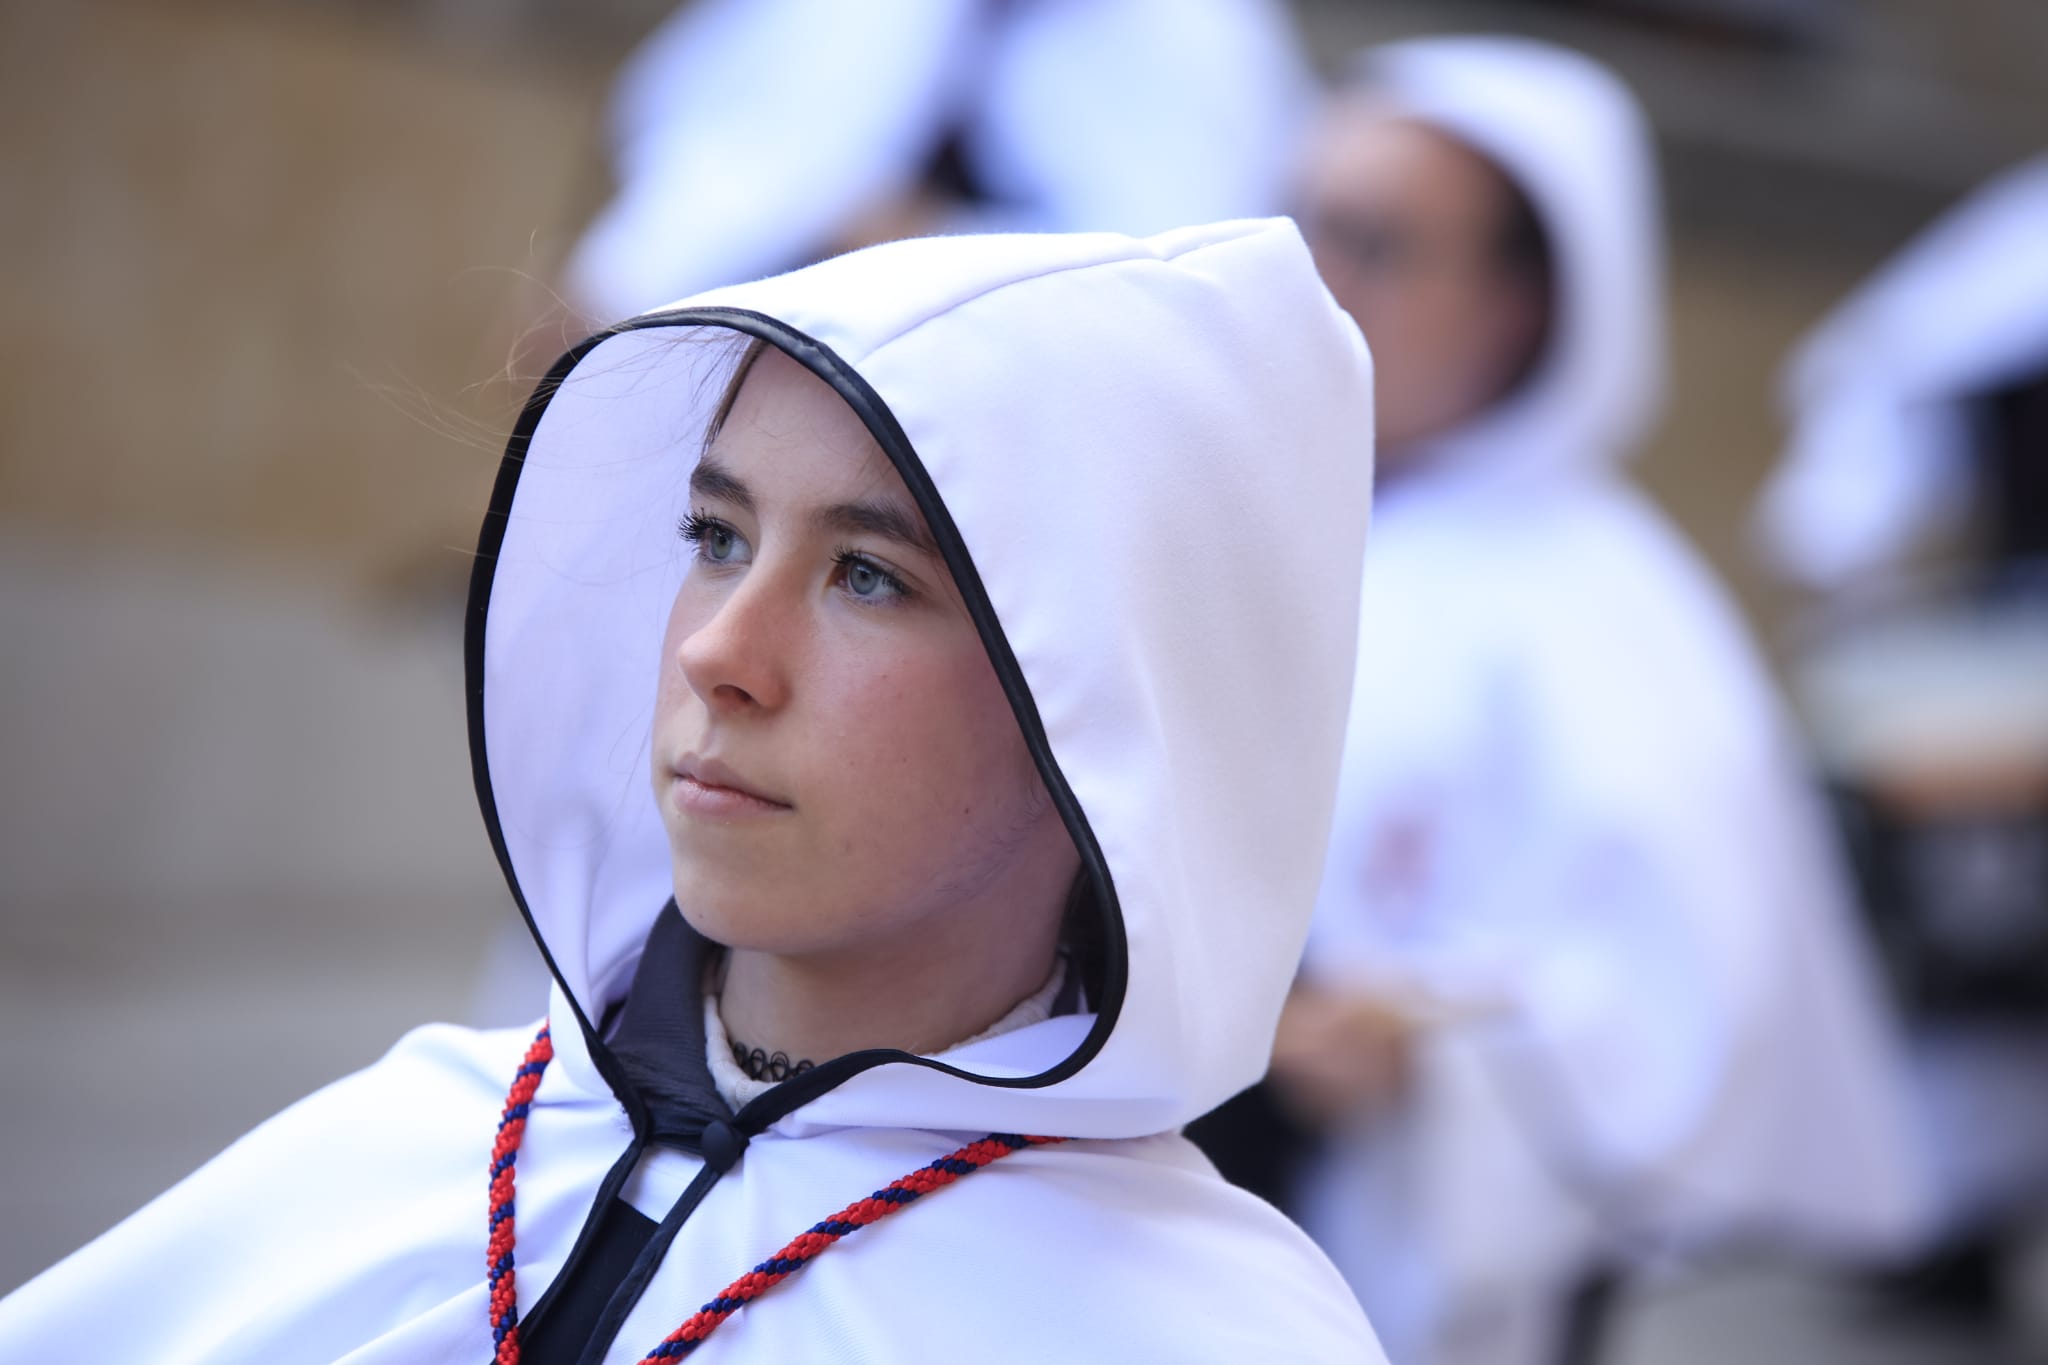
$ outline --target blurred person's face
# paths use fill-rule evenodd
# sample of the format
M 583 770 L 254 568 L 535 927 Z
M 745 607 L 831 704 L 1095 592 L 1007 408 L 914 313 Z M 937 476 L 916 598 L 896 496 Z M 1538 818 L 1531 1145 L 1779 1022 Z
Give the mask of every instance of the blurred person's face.
M 659 677 L 652 760 L 654 791 L 671 845 L 677 905 L 706 937 L 734 948 L 800 958 L 892 950 L 891 945 L 944 946 L 968 970 L 978 953 L 1040 954 L 1049 968 L 1065 896 L 1079 858 L 1038 774 L 980 637 L 913 499 L 860 420 L 824 382 L 771 346 L 753 363 L 692 480 L 693 563 L 670 613 Z
M 1464 144 L 1425 125 L 1399 118 L 1369 99 L 1351 95 L 1333 102 L 1311 146 L 1305 189 L 1305 230 L 1322 276 L 1338 302 L 1359 321 L 1375 360 L 1377 437 L 1386 465 L 1397 468 L 1412 445 L 1453 428 L 1500 399 L 1529 368 L 1547 327 L 1548 289 L 1538 273 L 1515 265 L 1506 244 L 1519 193 L 1493 163 Z

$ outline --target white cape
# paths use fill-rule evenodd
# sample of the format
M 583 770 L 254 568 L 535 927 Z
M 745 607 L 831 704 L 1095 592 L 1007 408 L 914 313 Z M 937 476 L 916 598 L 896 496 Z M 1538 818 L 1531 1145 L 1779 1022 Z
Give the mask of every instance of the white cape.
M 731 1123 L 752 1141 L 694 1206 L 682 1193 L 707 1162 L 670 1147 L 641 1162 L 627 1197 L 650 1216 L 683 1219 L 601 1359 L 633 1363 L 727 1284 L 806 1227 L 991 1130 L 1077 1139 L 1020 1153 L 847 1239 L 729 1321 L 698 1353 L 703 1361 L 1381 1361 L 1369 1327 L 1335 1270 L 1280 1214 L 1223 1183 L 1176 1129 L 1260 1075 L 1314 903 L 1355 651 L 1356 587 L 1371 480 L 1369 359 L 1355 328 L 1326 295 L 1291 224 L 1230 223 L 1154 237 L 945 238 L 876 248 L 639 319 L 570 356 L 530 405 L 508 453 L 481 548 L 469 632 L 473 748 L 486 823 L 557 977 L 549 1012 L 558 1053 L 539 1086 L 517 1162 L 518 1297 L 524 1315 L 564 1270 L 609 1173 L 634 1169 L 644 1109 L 591 1025 L 620 994 L 671 887 L 669 846 L 644 785 L 649 704 L 663 624 L 686 565 L 674 532 L 705 423 L 744 336 L 767 338 L 839 388 L 896 463 L 945 552 L 1104 907 L 1108 960 L 1096 1012 L 1056 1017 L 931 1058 L 871 1051 L 829 1061 L 747 1104 Z M 499 1109 L 528 1035 L 434 1028 L 263 1126 L 153 1204 L 0 1304 L 0 1359 L 54 1365 L 140 1351 L 158 1365 L 480 1362 L 486 1359 L 486 1175 Z M 1217 528 L 1229 526 L 1252 548 L 1219 574 Z

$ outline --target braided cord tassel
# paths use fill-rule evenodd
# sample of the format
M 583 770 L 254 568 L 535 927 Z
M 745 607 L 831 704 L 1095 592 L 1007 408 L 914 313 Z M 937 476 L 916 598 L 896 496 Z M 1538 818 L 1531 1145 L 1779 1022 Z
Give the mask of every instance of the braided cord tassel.
M 733 1313 L 795 1273 L 842 1238 L 897 1211 L 923 1197 L 1026 1147 L 1064 1142 L 1065 1138 L 992 1134 L 936 1160 L 846 1208 L 790 1241 L 776 1254 L 730 1284 L 647 1355 L 640 1365 L 657 1365 L 688 1356 Z
M 545 1023 L 529 1048 L 509 1090 L 492 1153 L 490 1172 L 490 1205 L 488 1249 L 489 1313 L 494 1345 L 494 1365 L 518 1365 L 520 1357 L 514 1252 L 515 1238 L 514 1195 L 516 1161 L 532 1099 L 553 1053 L 550 1029 Z

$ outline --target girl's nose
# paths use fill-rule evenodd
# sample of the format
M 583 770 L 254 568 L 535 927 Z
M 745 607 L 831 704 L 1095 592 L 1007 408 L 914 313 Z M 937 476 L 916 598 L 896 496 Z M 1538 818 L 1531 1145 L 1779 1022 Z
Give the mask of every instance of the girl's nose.
M 775 584 L 756 570 L 728 591 L 718 594 L 711 613 L 683 636 L 676 646 L 678 665 L 689 686 L 714 713 L 777 709 L 787 701 L 789 670 L 786 662 L 795 642 L 794 622 L 777 601 Z

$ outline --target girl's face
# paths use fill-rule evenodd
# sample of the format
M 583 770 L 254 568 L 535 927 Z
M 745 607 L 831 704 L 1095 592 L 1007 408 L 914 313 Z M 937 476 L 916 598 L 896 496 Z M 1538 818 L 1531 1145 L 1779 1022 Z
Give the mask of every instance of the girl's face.
M 652 756 L 653 789 L 671 842 L 677 906 L 706 937 L 737 949 L 824 960 L 835 954 L 903 953 L 910 960 L 951 960 L 970 970 L 988 952 L 1031 953 L 1049 965 L 1077 853 L 1040 780 L 976 629 L 909 492 L 858 418 L 824 382 L 771 346 L 749 369 L 724 423 L 692 477 L 692 513 L 682 529 L 694 561 L 670 611 L 659 677 Z

